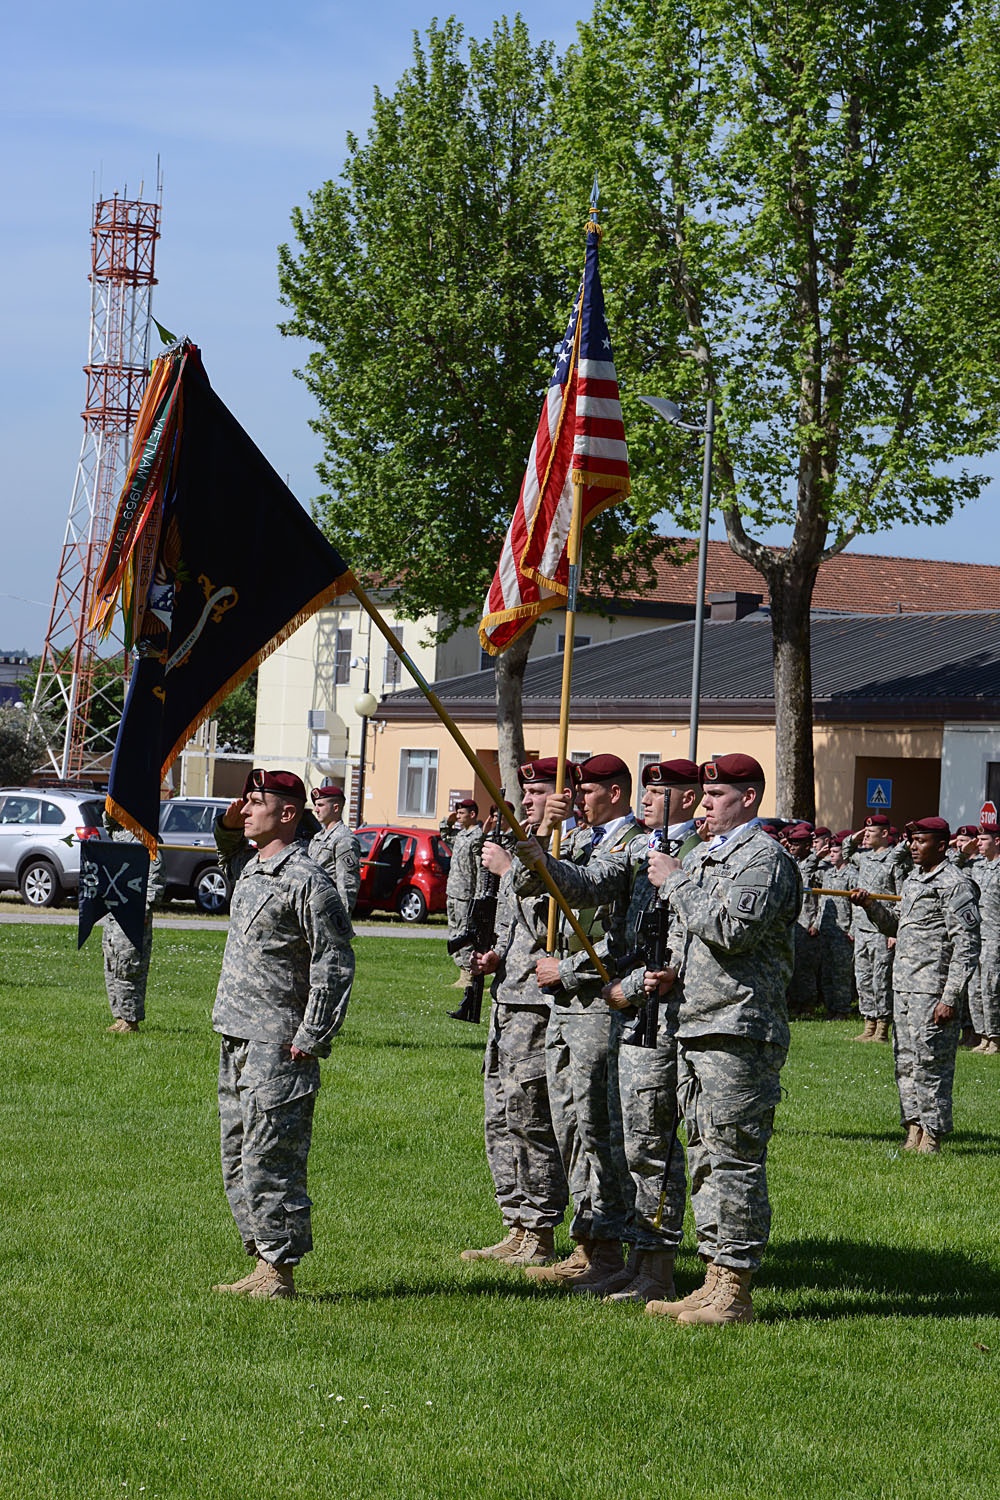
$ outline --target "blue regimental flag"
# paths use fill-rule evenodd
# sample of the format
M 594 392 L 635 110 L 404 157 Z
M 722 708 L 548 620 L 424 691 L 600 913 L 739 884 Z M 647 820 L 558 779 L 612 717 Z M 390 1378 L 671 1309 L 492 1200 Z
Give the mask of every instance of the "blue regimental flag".
M 349 568 L 212 389 L 196 347 L 185 340 L 155 361 L 134 437 L 128 474 L 99 578 L 93 619 L 105 622 L 120 597 L 135 658 L 109 782 L 107 811 L 155 852 L 162 778 L 196 729 L 274 648 L 316 611 L 356 584 Z
M 111 914 L 133 946 L 141 950 L 143 945 L 146 907 L 146 892 L 150 860 L 149 852 L 143 845 L 114 841 L 84 840 L 80 848 L 80 879 L 78 899 L 78 948 L 82 947 L 96 922 L 107 914 Z

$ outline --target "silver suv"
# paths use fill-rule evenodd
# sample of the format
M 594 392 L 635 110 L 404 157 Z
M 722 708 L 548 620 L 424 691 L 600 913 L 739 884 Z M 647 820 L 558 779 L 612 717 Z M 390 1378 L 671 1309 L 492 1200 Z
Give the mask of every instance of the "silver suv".
M 159 832 L 166 898 L 193 899 L 200 910 L 210 914 L 221 914 L 227 912 L 232 891 L 229 880 L 219 865 L 213 827 L 216 816 L 226 811 L 230 799 L 187 797 L 177 797 L 161 804 Z
M 19 889 L 24 900 L 37 909 L 58 905 L 66 894 L 78 891 L 81 841 L 105 838 L 102 818 L 104 803 L 99 793 L 62 788 L 0 788 L 0 889 Z

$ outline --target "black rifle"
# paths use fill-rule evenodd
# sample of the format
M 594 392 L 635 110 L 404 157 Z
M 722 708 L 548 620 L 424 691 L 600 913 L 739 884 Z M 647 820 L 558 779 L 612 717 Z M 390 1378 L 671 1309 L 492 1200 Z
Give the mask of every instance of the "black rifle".
M 634 951 L 616 964 L 619 972 L 627 973 L 641 962 L 646 971 L 659 972 L 668 967 L 671 955 L 667 942 L 669 922 L 669 907 L 657 902 L 643 913 L 639 920 L 637 936 L 639 940 Z M 654 1049 L 657 1045 L 659 994 L 655 992 L 648 996 L 640 1008 L 634 1024 L 622 1034 L 621 1044 L 639 1046 Z
M 486 869 L 481 892 L 471 902 L 466 930 L 447 941 L 447 951 L 451 955 L 470 945 L 475 953 L 484 953 L 492 949 L 496 941 L 496 918 L 500 878 Z M 447 1012 L 452 1019 L 478 1024 L 481 1020 L 482 1002 L 486 975 L 479 974 L 465 988 L 462 1000 L 457 1010 Z M 492 833 L 487 836 L 487 841 L 499 842 Z

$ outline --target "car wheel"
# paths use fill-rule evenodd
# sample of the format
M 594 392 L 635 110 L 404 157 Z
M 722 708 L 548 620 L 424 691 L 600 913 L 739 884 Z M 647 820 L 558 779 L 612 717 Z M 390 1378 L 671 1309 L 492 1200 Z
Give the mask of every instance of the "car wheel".
M 229 883 L 223 871 L 216 866 L 206 866 L 197 876 L 193 884 L 193 893 L 196 906 L 204 913 L 214 915 L 223 914 L 228 910 L 231 893 Z
M 427 905 L 423 895 L 417 887 L 409 886 L 401 894 L 397 902 L 397 910 L 402 919 L 407 922 L 416 923 L 424 921 L 427 915 Z
M 47 860 L 37 859 L 29 862 L 21 872 L 19 886 L 22 897 L 29 905 L 38 908 L 45 908 L 57 905 L 63 896 L 62 887 L 55 869 Z

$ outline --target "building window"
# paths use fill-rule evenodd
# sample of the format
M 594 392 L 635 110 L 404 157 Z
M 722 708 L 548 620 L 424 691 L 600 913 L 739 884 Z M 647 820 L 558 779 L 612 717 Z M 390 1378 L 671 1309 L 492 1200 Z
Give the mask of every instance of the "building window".
M 480 670 L 490 669 L 495 668 L 496 658 L 490 653 L 481 647 L 480 654 Z
M 591 637 L 574 633 L 574 649 L 585 647 L 591 645 Z M 557 637 L 557 652 L 562 652 L 565 650 L 566 638 L 565 633 L 560 633 Z
M 402 750 L 400 760 L 398 811 L 399 816 L 433 817 L 436 808 L 438 755 L 437 750 Z
M 352 630 L 337 628 L 335 635 L 334 672 L 334 685 L 343 685 L 350 683 L 350 677 L 352 653 Z
M 1000 809 L 1000 762 L 987 762 L 986 799 L 992 801 Z
M 589 750 L 583 751 L 575 750 L 570 752 L 569 757 L 570 761 L 575 764 L 581 764 L 591 758 L 591 753 Z
M 384 664 L 383 685 L 388 686 L 400 685 L 402 673 L 402 665 L 399 657 L 394 649 L 387 647 Z M 402 630 L 397 626 L 394 630 L 402 645 Z
M 331 739 L 330 733 L 325 731 L 313 731 L 311 738 L 311 759 L 315 761 L 324 761 L 330 758 Z

